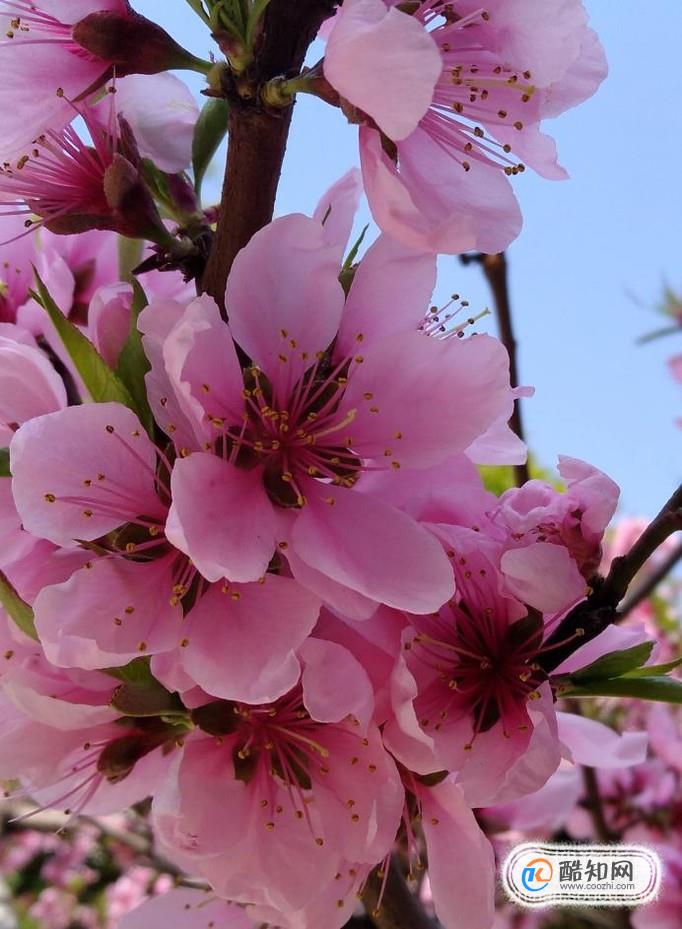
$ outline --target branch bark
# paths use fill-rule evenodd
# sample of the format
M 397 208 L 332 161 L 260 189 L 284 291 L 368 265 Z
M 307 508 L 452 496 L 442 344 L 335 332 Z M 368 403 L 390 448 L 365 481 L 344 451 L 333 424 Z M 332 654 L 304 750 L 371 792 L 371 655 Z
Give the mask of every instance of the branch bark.
M 624 618 L 643 601 L 653 593 L 660 583 L 664 581 L 675 567 L 682 559 L 682 542 L 680 542 L 672 552 L 650 576 L 623 601 L 619 614 L 620 618 Z
M 501 340 L 508 352 L 510 364 L 510 380 L 514 387 L 519 386 L 517 347 L 514 331 L 508 281 L 508 266 L 506 256 L 503 252 L 494 255 L 480 254 L 473 256 L 461 256 L 464 263 L 474 261 L 480 264 L 492 293 Z M 525 442 L 522 415 L 519 401 L 516 401 L 510 421 L 510 427 L 521 440 Z M 516 483 L 519 487 L 530 479 L 528 462 L 513 466 Z
M 283 109 L 269 110 L 260 101 L 259 87 L 266 81 L 278 76 L 293 76 L 300 71 L 308 48 L 323 21 L 333 10 L 335 0 L 271 0 L 265 14 L 262 38 L 254 67 L 239 85 L 225 89 L 230 105 L 228 154 L 221 202 L 215 236 L 201 283 L 201 290 L 213 296 L 223 311 L 226 280 L 235 257 L 257 231 L 271 221 L 292 118 L 293 104 Z M 245 85 L 251 89 L 250 94 L 244 94 Z
M 578 629 L 583 629 L 583 634 L 580 638 L 545 653 L 538 662 L 547 673 L 555 669 L 580 646 L 599 635 L 607 626 L 620 620 L 625 614 L 617 609 L 635 576 L 660 545 L 671 535 L 682 528 L 682 484 L 675 492 L 640 536 L 627 554 L 614 559 L 606 578 L 595 579 L 593 592 L 565 616 L 545 645 L 549 646 L 575 635 Z

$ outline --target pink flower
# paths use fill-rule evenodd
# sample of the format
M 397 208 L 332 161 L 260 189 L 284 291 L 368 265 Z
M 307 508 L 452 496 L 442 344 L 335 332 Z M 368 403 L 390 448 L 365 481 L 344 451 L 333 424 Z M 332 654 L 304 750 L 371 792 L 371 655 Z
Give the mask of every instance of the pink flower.
M 89 562 L 60 583 L 45 582 L 34 603 L 37 628 L 49 659 L 59 666 L 92 669 L 122 665 L 135 657 L 176 651 L 178 665 L 215 696 L 245 700 L 276 699 L 298 679 L 299 665 L 294 652 L 314 627 L 320 602 L 291 579 L 270 574 L 253 584 L 205 583 L 187 557 L 171 545 L 164 530 L 170 501 L 168 475 L 172 467 L 164 452 L 150 441 L 136 416 L 126 407 L 110 403 L 81 405 L 28 421 L 14 436 L 10 449 L 14 499 L 26 530 L 68 550 L 80 546 L 93 551 Z
M 2 162 L 16 162 L 34 148 L 36 138 L 54 132 L 59 134 L 74 117 L 73 110 L 67 101 L 84 99 L 98 89 L 115 73 L 120 77 L 130 74 L 154 74 L 174 68 L 201 68 L 201 64 L 173 41 L 162 28 L 136 13 L 125 0 L 3 0 L 0 4 L 0 24 L 5 37 L 0 43 L 0 68 L 4 78 L 0 93 L 0 111 L 3 117 Z M 165 76 L 166 88 L 176 79 Z
M 0 111 L 3 117 L 2 161 L 15 161 L 30 150 L 35 138 L 46 132 L 59 131 L 74 118 L 68 100 L 79 98 L 85 91 L 93 90 L 109 77 L 110 63 L 90 54 L 78 44 L 73 35 L 74 24 L 93 12 L 112 11 L 124 15 L 129 11 L 127 0 L 42 0 L 38 3 L 20 0 L 3 0 L 0 6 L 4 38 L 0 44 L 0 65 L 4 78 L 0 92 Z
M 359 110 L 361 158 L 365 187 L 375 219 L 382 229 L 411 247 L 451 253 L 474 249 L 489 253 L 501 252 L 518 233 L 521 225 L 520 211 L 505 176 L 523 172 L 526 162 L 548 178 L 562 178 L 567 175 L 557 163 L 554 142 L 538 130 L 542 118 L 556 115 L 592 95 L 605 75 L 606 68 L 600 43 L 587 25 L 581 0 L 555 0 L 539 5 L 531 0 L 500 0 L 483 10 L 474 0 L 458 3 L 456 12 L 440 0 L 424 0 L 403 11 L 395 0 L 345 0 L 330 32 L 325 61 L 325 76 L 347 102 Z
M 561 494 L 544 482 L 536 480 L 529 481 L 521 488 L 509 490 L 502 495 L 493 521 L 503 525 L 515 541 L 524 547 L 530 540 L 562 546 L 568 551 L 584 579 L 589 580 L 598 569 L 601 561 L 601 544 L 604 532 L 615 512 L 619 496 L 619 487 L 599 470 L 580 460 L 562 456 L 559 459 L 559 472 L 567 485 L 566 493 Z
M 94 229 L 108 229 L 127 236 L 149 238 L 155 241 L 168 238 L 153 201 L 139 174 L 140 158 L 130 127 L 121 117 L 117 118 L 112 98 L 109 97 L 109 118 L 103 127 L 87 107 L 71 103 L 73 116 L 79 115 L 84 122 L 92 143 L 84 141 L 72 124 L 57 130 L 49 129 L 37 138 L 30 151 L 14 163 L 6 162 L 0 170 L 0 205 L 6 215 L 38 215 L 38 221 L 27 219 L 24 224 L 29 229 L 36 221 L 56 233 L 76 233 Z
M 458 596 L 433 616 L 412 618 L 413 628 L 403 631 L 403 652 L 396 665 L 393 688 L 394 717 L 387 725 L 383 736 L 390 751 L 413 772 L 428 774 L 444 770 L 457 773 L 466 801 L 475 807 L 514 798 L 541 786 L 558 765 L 560 756 L 553 699 L 545 674 L 537 663 L 545 633 L 541 615 L 498 593 L 499 575 L 484 554 L 480 543 L 471 532 L 472 540 L 463 535 L 456 551 L 450 551 L 455 569 Z
M 403 791 L 395 764 L 383 748 L 378 729 L 366 718 L 357 717 L 356 689 L 369 686 L 362 667 L 347 655 L 345 689 L 327 687 L 325 669 L 332 670 L 341 650 L 316 639 L 315 653 L 307 656 L 301 683 L 275 703 L 260 705 L 219 702 L 198 707 L 192 714 L 197 730 L 187 738 L 166 782 L 155 795 L 152 816 L 159 840 L 182 857 L 191 868 L 208 879 L 219 894 L 240 902 L 265 903 L 285 913 L 305 908 L 326 883 L 333 881 L 343 860 L 371 865 L 381 860 L 392 847 L 403 805 Z M 339 882 L 336 898 L 345 891 Z M 296 868 L 291 868 L 292 854 L 296 857 Z
M 361 263 L 346 303 L 338 280 L 340 248 L 326 242 L 324 225 L 297 214 L 277 220 L 257 234 L 236 259 L 227 285 L 228 328 L 211 300 L 201 297 L 184 310 L 158 302 L 144 311 L 140 323 L 153 369 L 147 385 L 157 419 L 183 450 L 171 476 L 173 501 L 166 530 L 169 539 L 190 557 L 208 581 L 226 575 L 243 582 L 261 577 L 274 554 L 286 557 L 295 577 L 345 612 L 344 587 L 354 593 L 356 607 L 369 616 L 373 600 L 423 613 L 438 607 L 452 592 L 452 573 L 434 539 L 403 512 L 363 492 L 366 476 L 381 470 L 393 474 L 429 466 L 466 447 L 506 409 L 509 395 L 507 358 L 499 343 L 485 336 L 439 340 L 417 331 L 433 281 L 434 259 L 380 238 Z M 233 338 L 253 362 L 241 372 Z
M 108 706 L 116 681 L 103 675 L 64 672 L 47 663 L 37 647 L 3 683 L 0 752 L 0 778 L 20 779 L 24 789 L 42 807 L 60 808 L 68 813 L 87 812 L 97 814 L 122 810 L 153 792 L 170 760 L 169 754 L 178 731 L 158 720 L 150 720 L 151 725 L 132 720 L 119 721 L 120 713 Z

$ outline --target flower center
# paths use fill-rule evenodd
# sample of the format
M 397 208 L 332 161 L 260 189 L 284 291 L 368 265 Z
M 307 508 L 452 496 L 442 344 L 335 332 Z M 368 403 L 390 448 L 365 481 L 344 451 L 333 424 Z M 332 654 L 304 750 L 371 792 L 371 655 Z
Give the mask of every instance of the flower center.
M 324 354 L 297 382 L 284 402 L 280 402 L 268 380 L 260 369 L 252 367 L 245 371 L 245 411 L 241 427 L 227 425 L 223 419 L 212 417 L 210 421 L 219 432 L 212 449 L 222 457 L 239 467 L 264 466 L 264 486 L 272 502 L 283 507 L 301 507 L 305 505 L 304 482 L 310 478 L 334 485 L 353 487 L 363 469 L 363 463 L 353 451 L 353 439 L 348 430 L 357 414 L 355 409 L 343 409 L 342 402 L 352 364 L 362 363 L 361 356 L 345 360 L 332 367 Z

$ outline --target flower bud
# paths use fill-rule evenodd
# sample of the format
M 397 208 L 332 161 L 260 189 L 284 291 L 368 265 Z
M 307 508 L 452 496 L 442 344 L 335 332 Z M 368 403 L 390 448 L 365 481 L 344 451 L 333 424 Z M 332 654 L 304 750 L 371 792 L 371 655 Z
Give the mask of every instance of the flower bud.
M 73 27 L 73 40 L 95 57 L 108 62 L 116 68 L 116 73 L 120 77 L 130 74 L 153 74 L 173 69 L 197 69 L 200 62 L 171 38 L 164 29 L 132 10 L 125 14 L 111 11 L 94 12 L 81 20 Z

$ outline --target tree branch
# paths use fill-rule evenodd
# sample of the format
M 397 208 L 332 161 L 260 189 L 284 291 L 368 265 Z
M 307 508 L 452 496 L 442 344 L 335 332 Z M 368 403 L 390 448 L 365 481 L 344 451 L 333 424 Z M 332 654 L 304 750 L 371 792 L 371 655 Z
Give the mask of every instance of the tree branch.
M 373 870 L 366 881 L 362 894 L 362 899 L 368 914 L 378 929 L 435 929 L 438 925 L 436 921 L 428 916 L 420 904 L 417 898 L 410 890 L 395 858 L 390 858 L 389 869 L 382 895 L 383 877 L 378 869 Z
M 235 257 L 257 231 L 271 221 L 292 117 L 293 104 L 281 109 L 266 109 L 260 98 L 260 86 L 274 77 L 295 75 L 300 71 L 308 48 L 323 21 L 333 10 L 336 0 L 271 0 L 265 12 L 263 32 L 255 63 L 249 74 L 224 89 L 230 105 L 228 154 L 221 202 L 215 236 L 200 288 L 213 296 L 223 310 L 226 281 Z
M 664 541 L 675 532 L 682 529 L 682 484 L 680 486 L 636 541 L 628 553 L 614 559 L 605 578 L 597 578 L 593 583 L 593 592 L 565 616 L 545 644 L 549 646 L 575 635 L 578 629 L 583 629 L 583 636 L 542 654 L 538 662 L 547 673 L 555 669 L 579 647 L 599 635 L 607 626 L 620 620 L 625 615 L 616 609 L 625 596 L 632 580 L 649 558 Z
M 492 293 L 501 340 L 508 352 L 510 365 L 510 380 L 514 387 L 519 386 L 517 351 L 517 344 L 514 333 L 508 282 L 508 267 L 505 252 L 492 255 L 482 254 L 461 256 L 464 265 L 472 261 L 480 264 Z M 525 442 L 520 402 L 516 401 L 510 421 L 510 427 L 521 440 Z M 528 462 L 514 466 L 515 479 L 518 487 L 530 479 Z
M 673 569 L 682 559 L 682 542 L 680 542 L 670 554 L 650 576 L 623 601 L 619 614 L 621 619 L 625 617 L 643 601 L 651 595 L 662 581 L 666 579 Z

